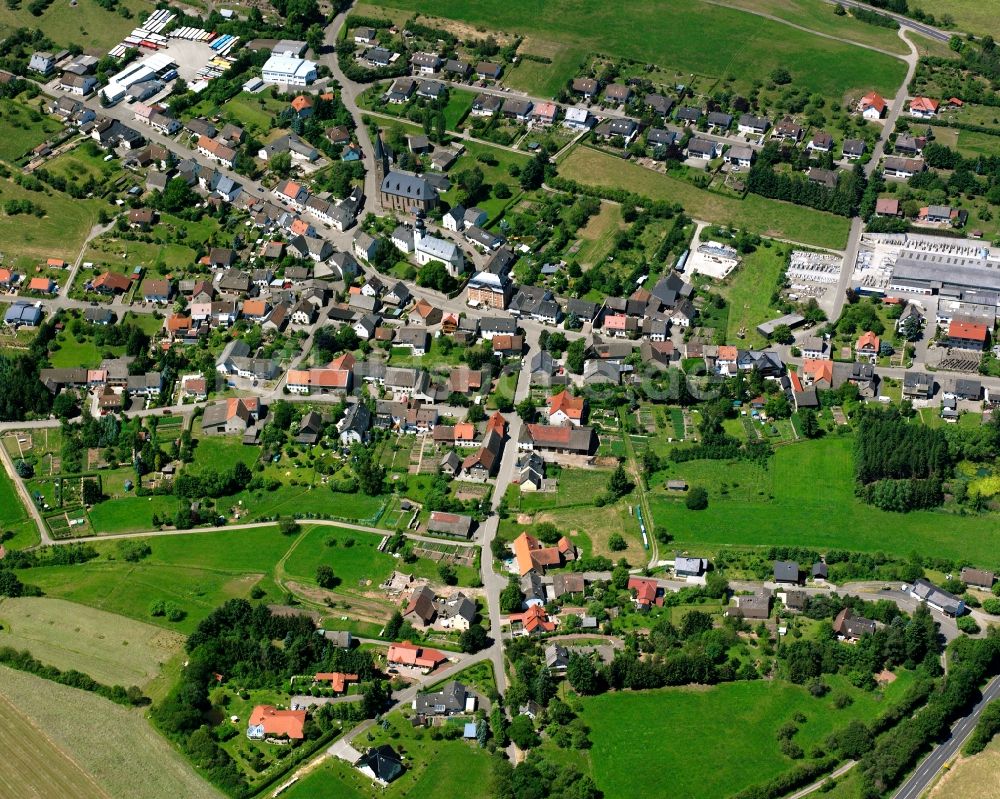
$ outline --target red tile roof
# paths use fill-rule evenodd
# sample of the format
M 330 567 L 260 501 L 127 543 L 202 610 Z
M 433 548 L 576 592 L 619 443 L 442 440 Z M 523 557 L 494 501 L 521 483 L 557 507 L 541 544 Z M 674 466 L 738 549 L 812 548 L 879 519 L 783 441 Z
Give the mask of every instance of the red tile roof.
M 860 99 L 859 106 L 862 111 L 870 107 L 872 107 L 882 113 L 886 107 L 886 101 L 876 92 L 870 92 Z
M 446 656 L 439 651 L 416 646 L 409 642 L 390 644 L 387 655 L 387 661 L 391 663 L 422 668 L 433 669 L 447 660 Z
M 249 725 L 256 726 L 263 724 L 265 735 L 274 736 L 286 736 L 292 739 L 304 739 L 304 725 L 306 718 L 306 710 L 278 710 L 274 707 L 269 705 L 258 705 L 253 710 L 249 719 Z
M 573 397 L 566 389 L 549 398 L 548 403 L 549 406 L 548 413 L 550 417 L 554 414 L 561 411 L 568 417 L 574 421 L 580 422 L 583 416 L 585 401 L 584 397 Z
M 954 320 L 949 323 L 948 334 L 949 338 L 961 339 L 970 341 L 985 342 L 987 338 L 988 332 L 986 325 L 982 324 Z
M 329 682 L 331 687 L 335 692 L 340 693 L 344 692 L 349 682 L 357 682 L 360 677 L 356 674 L 350 674 L 339 672 L 331 672 L 329 673 L 317 673 L 314 677 L 314 682 Z

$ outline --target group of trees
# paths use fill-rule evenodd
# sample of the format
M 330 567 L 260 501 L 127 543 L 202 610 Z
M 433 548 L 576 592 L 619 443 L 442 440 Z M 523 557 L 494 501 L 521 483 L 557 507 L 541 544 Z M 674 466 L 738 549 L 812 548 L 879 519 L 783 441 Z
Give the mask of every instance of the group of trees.
M 988 676 L 996 673 L 1000 667 L 1000 630 L 992 627 L 984 639 L 959 638 L 952 645 L 949 670 L 940 687 L 928 696 L 926 701 L 906 724 L 900 724 L 881 736 L 860 762 L 863 799 L 873 799 L 884 794 L 901 780 L 914 764 L 921 753 L 947 732 L 952 722 L 976 701 L 979 695 L 979 684 Z
M 910 669 L 920 668 L 929 676 L 936 676 L 940 671 L 937 626 L 926 606 L 920 604 L 911 619 L 904 616 L 893 602 L 868 603 L 856 598 L 824 595 L 810 598 L 804 616 L 823 621 L 816 637 L 797 639 L 783 645 L 778 653 L 782 674 L 790 681 L 801 684 L 820 679 L 824 674 L 843 673 L 858 687 L 870 689 L 875 687 L 873 675 L 885 668 L 893 669 L 902 665 Z M 837 641 L 830 622 L 845 607 L 850 607 L 859 616 L 870 618 L 883 623 L 873 634 L 863 636 L 854 646 L 846 647 Z
M 836 187 L 830 188 L 810 180 L 803 174 L 778 173 L 763 155 L 749 171 L 746 184 L 749 191 L 762 196 L 786 201 L 814 208 L 847 217 L 855 216 L 867 182 L 861 170 L 840 174 Z
M 303 615 L 278 616 L 262 604 L 254 605 L 244 600 L 230 600 L 205 618 L 187 640 L 188 663 L 179 680 L 164 699 L 153 708 L 152 717 L 160 729 L 179 744 L 205 771 L 210 780 L 233 795 L 243 795 L 247 789 L 246 778 L 228 753 L 217 744 L 207 723 L 207 713 L 213 709 L 208 690 L 217 684 L 215 674 L 223 674 L 227 680 L 246 689 L 284 689 L 292 675 L 331 671 L 355 672 L 364 684 L 364 699 L 359 705 L 359 712 L 370 717 L 382 711 L 388 695 L 386 687 L 378 680 L 370 653 L 359 650 L 345 651 L 330 645 L 323 636 L 317 635 L 314 621 Z M 317 741 L 332 730 L 335 710 L 324 708 L 308 717 L 305 729 L 306 742 Z
M 185 469 L 174 480 L 173 487 L 175 496 L 189 499 L 208 497 L 213 498 L 235 494 L 247 487 L 253 477 L 251 470 L 243 462 L 238 462 L 231 467 L 222 469 L 208 468 L 195 472 Z
M 895 409 L 886 411 L 867 409 L 860 415 L 855 438 L 855 473 L 858 495 L 868 502 L 886 510 L 904 512 L 908 510 L 939 505 L 943 500 L 941 482 L 950 472 L 952 464 L 946 435 L 942 431 L 910 423 Z

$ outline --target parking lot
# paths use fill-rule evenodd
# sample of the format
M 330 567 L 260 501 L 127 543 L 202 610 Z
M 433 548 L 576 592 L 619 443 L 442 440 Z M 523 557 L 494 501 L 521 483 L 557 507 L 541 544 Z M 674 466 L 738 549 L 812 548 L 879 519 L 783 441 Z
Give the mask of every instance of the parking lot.
M 795 250 L 791 253 L 786 275 L 789 282 L 789 294 L 797 301 L 803 301 L 814 298 L 827 313 L 831 313 L 835 298 L 835 288 L 840 278 L 843 260 L 840 256 L 829 254 Z

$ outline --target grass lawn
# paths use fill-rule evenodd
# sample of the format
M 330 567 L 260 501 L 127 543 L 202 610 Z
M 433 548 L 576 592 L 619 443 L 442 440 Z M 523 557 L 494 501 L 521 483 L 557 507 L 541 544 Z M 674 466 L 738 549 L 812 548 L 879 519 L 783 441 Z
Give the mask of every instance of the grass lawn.
M 776 312 L 770 308 L 770 299 L 786 263 L 785 250 L 780 245 L 769 248 L 760 247 L 757 251 L 746 256 L 739 268 L 726 279 L 721 292 L 729 302 L 729 308 L 726 341 L 736 341 L 738 332 L 742 329 L 750 341 L 764 341 L 756 331 L 757 325 L 775 316 Z
M 45 169 L 52 174 L 61 176 L 72 182 L 83 183 L 90 177 L 99 182 L 115 179 L 121 172 L 120 163 L 118 159 L 108 162 L 103 161 L 103 151 L 97 149 L 96 142 L 88 141 L 84 144 L 64 153 L 45 163 Z M 95 153 L 88 152 L 91 143 L 95 145 Z
M 77 339 L 70 333 L 68 327 L 58 333 L 56 339 L 59 349 L 52 352 L 50 359 L 53 367 L 78 367 L 95 368 L 101 363 L 103 351 L 112 351 L 116 357 L 124 354 L 125 346 L 106 346 L 99 348 L 92 338 Z
M 751 194 L 741 200 L 700 189 L 685 181 L 655 172 L 592 148 L 577 146 L 559 164 L 558 171 L 562 176 L 588 186 L 604 186 L 627 190 L 655 200 L 665 200 L 680 203 L 688 214 L 697 219 L 733 226 L 768 236 L 793 240 L 822 247 L 839 248 L 845 244 L 849 226 L 848 219 L 831 214 Z
M 23 797 L 128 797 L 135 799 L 222 799 L 222 795 L 206 782 L 180 753 L 151 727 L 142 712 L 117 705 L 94 694 L 54 683 L 33 675 L 0 667 L 0 696 L 5 721 L 0 736 L 5 755 L 0 771 L 0 783 L 5 784 L 5 795 Z M 100 726 L 100 746 L 94 746 L 94 729 Z M 70 781 L 66 786 L 52 780 L 58 776 Z M 17 718 L 8 708 L 16 708 Z M 9 781 L 16 773 L 16 782 Z
M 175 515 L 179 503 L 173 496 L 155 496 L 141 497 L 129 494 L 104 501 L 92 507 L 88 513 L 91 526 L 96 534 L 110 534 L 149 530 L 153 528 L 153 514 L 162 519 L 172 519 Z
M 406 772 L 377 795 L 388 798 L 418 796 L 424 799 L 454 799 L 458 785 L 463 799 L 487 799 L 491 794 L 491 758 L 473 742 L 456 741 L 432 741 L 429 730 L 422 728 L 414 729 L 406 717 L 399 713 L 388 715 L 389 730 L 374 727 L 372 742 L 357 740 L 355 746 L 372 746 L 387 743 L 403 756 Z M 359 799 L 372 796 L 377 788 L 369 779 L 339 759 L 331 758 L 282 795 L 288 799 Z
M 886 690 L 885 697 L 855 689 L 841 676 L 829 677 L 833 692 L 820 700 L 812 697 L 804 687 L 780 681 L 763 681 L 731 683 L 709 688 L 688 688 L 612 693 L 582 699 L 584 720 L 591 728 L 591 772 L 606 799 L 623 799 L 640 795 L 656 795 L 662 786 L 663 774 L 670 774 L 671 796 L 728 796 L 744 788 L 767 781 L 794 766 L 794 762 L 781 753 L 774 731 L 799 711 L 807 717 L 793 740 L 807 752 L 833 732 L 855 719 L 869 719 L 902 694 L 911 680 L 904 674 Z M 848 693 L 855 701 L 842 711 L 833 709 L 832 695 L 840 692 Z M 716 746 L 724 740 L 727 756 L 720 757 Z M 650 761 L 659 764 L 657 769 L 647 768 Z
M 37 107 L 15 99 L 2 99 L 0 103 L 0 122 L 4 130 L 4 135 L 0 141 L 0 158 L 7 161 L 16 161 L 62 128 L 56 120 L 39 111 Z
M 991 134 L 973 131 L 961 130 L 958 134 L 958 151 L 964 156 L 968 158 L 979 156 L 992 156 L 1000 149 L 1000 137 Z
M 603 200 L 598 214 L 590 218 L 585 226 L 578 231 L 578 236 L 581 241 L 581 245 L 574 257 L 583 267 L 591 267 L 604 261 L 613 249 L 616 234 L 625 227 L 620 205 Z
M 995 37 L 1000 37 L 1000 20 L 993 5 L 989 3 L 984 3 L 979 0 L 939 0 L 934 6 L 934 14 L 939 20 L 945 14 L 949 14 L 954 18 L 957 31 L 964 32 L 971 32 L 977 35 L 991 34 Z
M 10 530 L 15 535 L 4 544 L 11 549 L 22 548 L 36 544 L 39 540 L 37 528 L 29 515 L 16 490 L 14 483 L 8 475 L 6 469 L 0 468 L 0 505 L 4 510 L 1 524 L 4 531 Z
M 25 214 L 11 216 L 0 212 L 0 237 L 7 267 L 13 262 L 29 271 L 28 277 L 36 276 L 29 270 L 48 257 L 58 257 L 70 262 L 74 261 L 90 229 L 97 222 L 98 210 L 103 204 L 96 200 L 77 200 L 51 189 L 41 192 L 30 192 L 3 178 L 0 182 L 0 204 L 9 200 L 28 200 L 46 210 L 43 218 Z
M 556 0 L 540 5 L 532 0 L 515 0 L 499 5 L 489 0 L 441 0 L 433 5 L 433 14 L 471 24 L 565 43 L 566 55 L 558 65 L 544 65 L 552 74 L 552 85 L 562 86 L 586 55 L 597 52 L 701 75 L 736 78 L 735 84 L 741 87 L 781 66 L 789 69 L 796 84 L 838 102 L 850 91 L 872 87 L 888 96 L 894 94 L 904 75 L 904 64 L 893 57 L 816 36 L 773 21 L 707 3 L 683 4 L 629 0 L 612 5 L 594 0 Z M 426 12 L 428 7 L 419 0 L 388 0 L 377 5 Z M 716 47 L 718 41 L 740 43 L 739 47 Z
M 649 493 L 656 525 L 672 534 L 677 545 L 704 549 L 727 545 L 790 545 L 868 551 L 882 551 L 904 557 L 914 552 L 983 563 L 987 569 L 1000 565 L 994 534 L 996 516 L 960 516 L 940 511 L 921 511 L 904 514 L 889 513 L 858 502 L 853 493 L 853 440 L 849 437 L 833 437 L 778 447 L 767 468 L 746 462 L 694 461 L 669 466 L 668 478 L 683 477 L 692 484 L 707 487 L 710 496 L 709 507 L 702 511 L 687 511 L 682 500 L 669 498 L 661 485 Z
M 458 130 L 458 126 L 464 119 L 471 109 L 476 94 L 471 92 L 450 88 L 448 100 L 443 112 L 445 118 L 446 130 L 453 131 Z
M 836 16 L 828 5 L 821 0 L 726 0 L 726 4 L 774 16 L 791 23 L 819 32 L 835 36 L 900 54 L 908 54 L 908 49 L 893 29 L 875 26 L 857 20 L 850 16 Z
M 164 663 L 182 651 L 183 636 L 114 614 L 49 597 L 21 597 L 0 600 L 0 645 L 28 650 L 42 662 L 64 670 L 76 669 L 107 685 L 144 686 L 158 675 Z
M 85 49 L 94 48 L 106 50 L 123 39 L 153 8 L 153 4 L 144 0 L 122 0 L 118 5 L 128 8 L 134 16 L 128 20 L 118 13 L 105 10 L 94 0 L 80 0 L 76 5 L 62 2 L 51 3 L 38 18 L 30 13 L 28 4 L 20 3 L 15 11 L 5 4 L 0 11 L 0 37 L 6 36 L 13 28 L 22 27 L 31 29 L 40 28 L 62 48 L 75 42 Z
M 377 552 L 380 536 L 334 527 L 304 525 L 301 536 L 284 537 L 273 527 L 216 531 L 147 538 L 152 553 L 135 564 L 120 560 L 116 542 L 93 540 L 100 557 L 81 565 L 39 567 L 18 572 L 24 582 L 41 587 L 47 596 L 57 597 L 188 634 L 202 618 L 229 598 L 247 598 L 256 584 L 265 590 L 270 601 L 283 601 L 284 591 L 280 584 L 287 579 L 313 590 L 316 568 L 321 562 L 330 565 L 341 582 L 337 589 L 339 597 L 350 597 L 371 614 L 389 607 L 383 600 L 363 596 L 385 579 L 398 564 L 390 555 Z M 171 600 L 188 614 L 181 621 L 171 622 L 162 617 L 150 617 L 148 611 L 152 601 Z M 437 579 L 436 563 L 421 558 L 404 568 L 417 576 Z M 327 540 L 337 540 L 337 546 L 327 546 Z M 347 539 L 354 539 L 354 545 L 347 546 Z

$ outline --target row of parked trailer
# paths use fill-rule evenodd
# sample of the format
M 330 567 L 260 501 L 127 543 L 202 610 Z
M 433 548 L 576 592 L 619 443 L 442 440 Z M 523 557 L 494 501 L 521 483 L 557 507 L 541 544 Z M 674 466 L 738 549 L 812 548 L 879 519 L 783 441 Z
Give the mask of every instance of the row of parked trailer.
M 164 8 L 153 12 L 141 27 L 134 29 L 124 40 L 109 51 L 109 55 L 116 58 L 122 57 L 130 49 L 142 48 L 147 50 L 156 51 L 168 45 L 168 38 L 161 33 L 166 26 L 174 19 L 175 15 Z
M 213 33 L 197 27 L 183 27 L 173 31 L 169 35 L 173 38 L 182 39 L 192 41 L 208 41 L 212 39 L 214 35 Z

